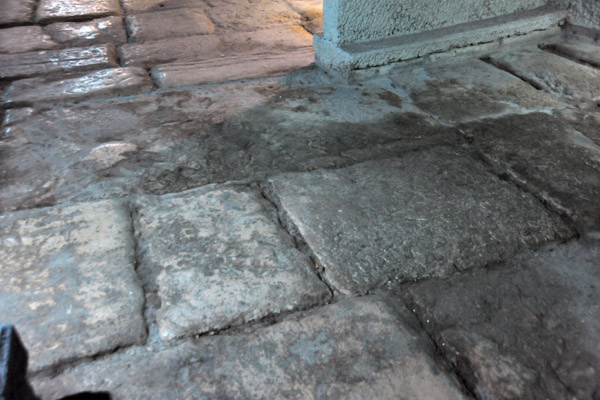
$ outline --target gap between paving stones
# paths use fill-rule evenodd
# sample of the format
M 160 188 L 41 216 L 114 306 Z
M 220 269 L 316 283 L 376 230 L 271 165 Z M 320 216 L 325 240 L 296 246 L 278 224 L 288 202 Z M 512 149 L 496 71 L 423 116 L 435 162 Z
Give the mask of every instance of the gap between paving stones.
M 534 82 L 521 75 L 516 73 L 512 70 L 502 65 L 496 63 L 489 57 L 484 57 L 480 59 L 480 60 L 490 65 L 515 77 L 529 85 L 535 89 L 535 90 L 542 91 L 543 89 L 541 86 Z

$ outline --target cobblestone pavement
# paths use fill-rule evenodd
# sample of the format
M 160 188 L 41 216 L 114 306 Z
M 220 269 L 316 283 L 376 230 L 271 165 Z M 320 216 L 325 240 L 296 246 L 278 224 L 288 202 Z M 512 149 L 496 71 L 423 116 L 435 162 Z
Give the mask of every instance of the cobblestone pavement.
M 114 399 L 374 398 L 379 399 L 600 399 L 600 46 L 584 37 L 554 37 L 504 48 L 488 57 L 427 60 L 385 69 L 385 73 L 355 84 L 337 82 L 312 66 L 311 36 L 323 25 L 320 0 L 5 0 L 0 3 L 0 90 L 2 95 L 0 149 L 0 323 L 15 323 L 30 353 L 29 379 L 42 399 L 56 399 L 84 391 L 109 392 Z

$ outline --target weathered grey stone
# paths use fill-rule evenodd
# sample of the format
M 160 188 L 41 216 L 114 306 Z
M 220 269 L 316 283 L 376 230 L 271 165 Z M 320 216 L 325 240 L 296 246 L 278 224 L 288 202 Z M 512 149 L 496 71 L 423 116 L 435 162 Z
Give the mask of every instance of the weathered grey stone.
M 152 12 L 130 15 L 125 18 L 127 29 L 129 33 L 129 38 L 134 42 L 142 42 L 150 40 L 164 39 L 174 37 L 189 36 L 207 34 L 213 33 L 215 29 L 213 24 L 200 8 L 193 9 L 177 9 L 162 11 Z
M 10 25 L 25 24 L 33 22 L 34 9 L 37 2 L 36 0 L 3 0 L 0 4 L 0 25 Z
M 154 353 L 141 349 L 127 354 L 111 356 L 98 361 L 70 369 L 53 378 L 34 378 L 34 385 L 37 392 L 45 398 L 59 398 L 66 394 L 84 390 L 109 390 L 115 400 L 134 398 L 154 399 L 186 398 L 270 399 L 277 398 L 300 399 L 312 398 L 327 399 L 396 399 L 400 397 L 411 399 L 465 399 L 453 378 L 435 364 L 434 350 L 428 338 L 421 333 L 403 304 L 376 295 L 359 299 L 349 299 L 251 333 L 232 336 L 206 337 L 194 344 L 189 343 L 162 352 Z
M 542 89 L 556 96 L 577 101 L 595 100 L 600 99 L 600 72 L 596 69 L 548 52 L 537 50 L 519 50 L 519 51 L 500 53 L 491 56 L 492 62 L 509 71 L 537 88 Z
M 204 35 L 158 40 L 137 44 L 133 43 L 124 45 L 120 48 L 121 59 L 124 66 L 136 66 L 147 68 L 157 65 L 177 62 L 198 61 L 208 60 L 228 56 L 260 54 L 279 54 L 304 48 L 310 48 L 312 41 L 312 36 L 299 27 L 283 27 L 251 32 L 238 32 L 219 35 Z
M 544 47 L 550 50 L 570 58 L 588 63 L 596 67 L 600 67 L 600 47 L 594 44 L 582 42 L 571 42 L 565 41 L 545 45 Z
M 143 295 L 133 268 L 134 250 L 129 213 L 121 204 L 113 201 L 106 201 L 11 213 L 0 215 L 0 257 L 2 264 L 0 271 L 0 313 L 4 321 L 16 325 L 30 354 L 30 370 L 35 371 L 62 361 L 90 355 L 138 342 L 146 336 L 142 315 Z
M 119 0 L 41 0 L 37 9 L 36 16 L 36 22 L 45 23 L 63 20 L 67 20 L 89 18 L 89 19 L 116 15 L 120 14 L 121 10 Z
M 201 62 L 180 63 L 160 65 L 153 68 L 151 72 L 153 78 L 159 87 L 164 88 L 200 84 L 212 82 L 220 82 L 248 78 L 257 78 L 286 73 L 311 65 L 314 59 L 314 53 L 312 49 L 304 49 L 280 55 L 256 55 L 220 58 Z
M 33 52 L 10 55 L 0 55 L 0 78 L 6 79 L 7 78 L 13 79 L 45 74 L 60 72 L 69 72 L 116 67 L 118 67 L 116 46 L 110 44 L 80 48 L 76 48 L 60 50 L 53 50 Z
M 463 271 L 502 261 L 522 248 L 558 238 L 570 237 L 574 234 L 555 216 L 549 213 L 535 198 L 520 191 L 514 186 L 497 178 L 466 152 L 451 148 L 442 147 L 406 154 L 401 158 L 365 163 L 339 170 L 320 170 L 308 173 L 282 175 L 269 179 L 270 192 L 280 206 L 282 217 L 301 234 L 318 261 L 326 282 L 343 294 L 363 293 L 390 282 L 449 275 L 457 270 Z
M 83 100 L 91 98 L 113 97 L 129 95 L 151 90 L 154 87 L 146 70 L 139 68 L 129 67 L 131 68 L 121 68 L 107 69 L 90 73 L 79 77 L 65 79 L 60 76 L 33 78 L 15 81 L 4 91 L 3 100 L 6 106 L 21 106 L 41 102 L 55 102 L 75 100 Z
M 331 295 L 327 287 L 318 279 L 314 264 L 294 246 L 293 239 L 278 225 L 275 211 L 270 209 L 258 190 L 234 185 L 212 186 L 172 195 L 145 197 L 137 201 L 138 215 L 136 226 L 140 236 L 138 245 L 141 253 L 140 272 L 146 275 L 148 286 L 160 300 L 160 306 L 155 312 L 161 338 L 168 340 L 182 336 L 199 334 L 255 320 L 282 312 L 306 308 L 327 301 Z
M 24 26 L 22 27 L 17 27 L 0 30 L 0 53 L 17 53 L 56 48 L 58 44 L 56 43 L 37 26 Z
M 210 7 L 207 8 L 207 14 L 219 29 L 235 31 L 252 31 L 285 25 L 300 25 L 302 19 L 300 15 L 286 3 L 275 0 L 249 1 L 208 1 Z
M 111 43 L 119 45 L 127 42 L 127 35 L 124 27 L 122 17 L 114 16 L 83 22 L 59 22 L 48 25 L 43 28 L 45 32 L 51 36 L 53 40 L 59 43 L 70 46 L 84 46 L 96 44 Z
M 123 7 L 126 13 L 130 14 L 140 12 L 164 10 L 182 8 L 205 8 L 206 4 L 201 0 L 122 0 Z
M 600 145 L 557 118 L 546 114 L 532 114 L 520 116 L 508 116 L 500 119 L 462 126 L 461 129 L 477 149 L 482 152 L 487 159 L 499 169 L 498 173 L 506 173 L 520 184 L 540 197 L 552 207 L 567 216 L 575 222 L 582 233 L 599 234 L 600 228 Z
M 561 399 L 569 398 L 594 399 L 600 391 L 600 346 L 597 339 L 600 334 L 600 297 L 597 288 L 600 284 L 600 251 L 597 243 L 586 244 L 572 243 L 567 245 L 553 245 L 537 253 L 523 255 L 501 268 L 482 270 L 444 280 L 435 279 L 411 286 L 405 293 L 422 322 L 459 373 L 466 384 L 479 399 L 505 399 L 528 398 Z

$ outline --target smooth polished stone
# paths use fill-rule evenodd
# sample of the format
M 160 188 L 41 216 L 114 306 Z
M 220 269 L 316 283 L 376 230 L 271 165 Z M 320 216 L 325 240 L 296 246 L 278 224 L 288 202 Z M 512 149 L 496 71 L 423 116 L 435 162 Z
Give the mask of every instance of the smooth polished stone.
M 39 26 L 24 26 L 22 27 L 17 27 L 4 29 L 0 29 L 0 53 L 20 53 L 41 50 L 53 49 L 59 46 L 53 41 L 51 37 L 44 33 Z
M 127 43 L 127 37 L 122 18 L 117 16 L 113 16 L 84 22 L 58 22 L 43 27 L 44 31 L 51 36 L 54 41 L 71 47 L 86 46 L 97 44 L 112 43 L 116 45 Z
M 41 0 L 37 8 L 36 17 L 36 22 L 45 23 L 85 18 L 88 19 L 117 15 L 121 13 L 121 9 L 119 0 Z

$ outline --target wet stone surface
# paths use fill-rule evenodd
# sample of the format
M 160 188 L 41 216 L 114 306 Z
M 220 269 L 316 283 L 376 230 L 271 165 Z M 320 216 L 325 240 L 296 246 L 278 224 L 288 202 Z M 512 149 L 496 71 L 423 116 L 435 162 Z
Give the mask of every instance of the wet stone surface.
M 64 20 L 90 19 L 120 14 L 121 10 L 119 0 L 41 0 L 37 8 L 36 17 L 36 22 L 42 23 L 46 23 Z
M 155 311 L 160 338 L 167 340 L 206 332 L 259 319 L 272 314 L 306 308 L 328 301 L 330 294 L 328 288 L 318 278 L 314 264 L 294 246 L 293 239 L 278 225 L 275 209 L 264 199 L 256 188 L 232 185 L 210 186 L 173 195 L 143 197 L 136 201 L 137 216 L 136 227 L 139 235 L 138 246 L 141 256 L 139 270 L 145 277 L 148 288 L 160 305 Z
M 73 47 L 86 46 L 97 44 L 112 43 L 118 45 L 127 43 L 127 37 L 122 18 L 117 16 L 95 19 L 91 21 L 81 22 L 59 22 L 48 25 L 43 28 L 45 32 L 51 36 L 53 40 L 64 45 Z
M 595 399 L 600 391 L 600 346 L 597 340 L 600 334 L 600 296 L 597 289 L 600 285 L 600 252 L 597 243 L 574 243 L 566 245 L 552 245 L 536 253 L 525 254 L 499 268 L 478 271 L 446 280 L 436 279 L 413 285 L 403 293 L 426 328 L 477 398 L 511 399 L 526 398 L 564 399 L 568 398 Z
M 194 9 L 177 9 L 162 11 L 136 14 L 126 17 L 126 26 L 129 33 L 129 37 L 132 42 L 139 42 L 176 37 L 209 34 L 213 33 L 215 29 L 213 24 L 201 9 L 196 8 Z
M 115 400 L 141 397 L 146 399 L 187 398 L 269 399 L 283 397 L 293 399 L 317 398 L 326 399 L 362 399 L 366 398 L 397 399 L 399 393 L 409 399 L 465 399 L 454 379 L 448 375 L 436 361 L 430 340 L 420 332 L 415 320 L 402 303 L 378 295 L 358 299 L 349 299 L 308 313 L 297 315 L 273 326 L 245 334 L 209 337 L 161 352 L 154 353 L 139 349 L 68 370 L 52 379 L 34 379 L 35 391 L 48 398 L 58 398 L 66 394 L 84 390 L 109 390 Z
M 134 251 L 129 212 L 122 204 L 112 201 L 102 202 L 0 214 L 0 257 L 2 264 L 0 271 L 0 312 L 4 322 L 13 324 L 17 327 L 30 356 L 30 371 L 35 371 L 63 361 L 91 355 L 139 342 L 146 336 L 142 313 L 143 295 L 134 270 Z
M 401 158 L 364 163 L 338 170 L 319 170 L 308 173 L 280 175 L 269 179 L 269 192 L 279 206 L 282 217 L 291 230 L 297 230 L 314 253 L 325 280 L 342 294 L 364 293 L 390 282 L 398 282 L 435 276 L 447 276 L 454 272 L 477 268 L 503 260 L 521 249 L 559 238 L 570 238 L 574 233 L 556 217 L 548 212 L 535 198 L 520 191 L 512 185 L 497 178 L 467 152 L 452 148 L 443 147 L 406 154 Z
M 24 26 L 22 27 L 17 27 L 4 29 L 0 29 L 0 53 L 20 53 L 38 50 L 43 50 L 56 48 L 59 45 L 53 41 L 50 36 L 44 33 L 40 27 L 36 26 Z

